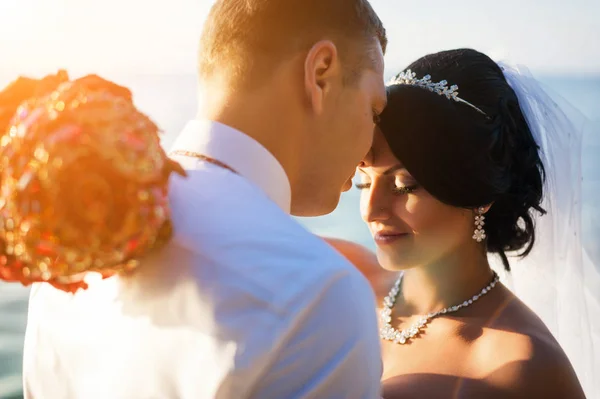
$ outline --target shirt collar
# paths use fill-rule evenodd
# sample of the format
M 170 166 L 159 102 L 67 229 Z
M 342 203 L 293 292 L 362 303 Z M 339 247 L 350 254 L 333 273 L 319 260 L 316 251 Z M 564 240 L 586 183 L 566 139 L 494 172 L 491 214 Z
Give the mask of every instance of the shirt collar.
M 286 212 L 290 213 L 291 201 L 291 189 L 289 180 L 282 166 L 270 152 L 258 142 L 249 136 L 238 130 L 218 122 L 207 120 L 193 120 L 188 123 L 174 143 L 172 151 L 182 150 L 199 153 L 219 161 L 229 166 L 242 176 L 252 182 L 265 192 L 270 199 Z M 186 162 L 184 166 L 192 165 Z

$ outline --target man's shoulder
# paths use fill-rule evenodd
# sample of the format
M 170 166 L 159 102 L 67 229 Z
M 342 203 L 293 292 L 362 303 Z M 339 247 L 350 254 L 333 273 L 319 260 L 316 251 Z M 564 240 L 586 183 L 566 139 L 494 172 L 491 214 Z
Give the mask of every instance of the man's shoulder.
M 335 288 L 336 292 L 363 299 L 371 295 L 370 287 L 366 279 L 347 261 L 319 238 L 307 232 L 299 232 L 292 229 L 285 231 L 271 232 L 264 234 L 230 235 L 226 239 L 202 243 L 195 248 L 188 263 L 189 269 L 185 275 L 203 292 L 214 292 L 217 296 L 221 292 L 227 292 L 226 303 L 243 303 L 249 308 L 262 309 L 286 319 L 297 313 L 303 312 L 321 301 L 333 299 L 327 293 Z
M 190 170 L 187 177 L 174 176 L 171 182 L 169 199 L 174 220 L 176 231 L 187 232 L 194 234 L 207 232 L 216 237 L 222 231 L 237 236 L 252 235 L 269 239 L 264 234 L 282 232 L 288 233 L 292 231 L 300 234 L 308 232 L 298 230 L 298 224 L 259 188 L 251 182 L 243 177 L 212 165 L 207 165 L 205 169 Z
M 279 283 L 301 285 L 304 279 L 313 276 L 319 279 L 340 274 L 356 274 L 355 268 L 342 256 L 322 239 L 310 232 L 296 220 L 280 208 L 259 189 L 243 178 L 229 173 L 218 171 L 195 171 L 194 181 L 178 184 L 171 199 L 176 244 L 188 248 L 200 258 L 222 264 L 224 268 L 239 269 L 241 274 L 249 274 L 251 278 L 267 282 L 273 277 L 285 280 Z

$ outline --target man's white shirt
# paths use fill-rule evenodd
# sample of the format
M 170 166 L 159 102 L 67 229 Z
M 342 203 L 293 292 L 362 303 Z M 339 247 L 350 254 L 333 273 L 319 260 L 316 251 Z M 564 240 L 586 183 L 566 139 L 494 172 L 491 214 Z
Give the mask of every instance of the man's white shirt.
M 328 398 L 379 398 L 380 392 L 381 362 L 373 293 L 364 277 L 333 249 L 289 216 L 291 189 L 285 172 L 273 155 L 247 135 L 227 126 L 211 121 L 191 121 L 181 134 L 172 149 L 201 153 L 231 166 L 238 174 L 192 157 L 177 157 L 189 174 L 187 178 L 173 177 L 169 190 L 175 234 L 171 242 L 145 259 L 135 274 L 92 281 L 89 289 L 71 296 L 42 283 L 32 289 L 25 345 L 24 368 L 25 398 L 73 399 Z

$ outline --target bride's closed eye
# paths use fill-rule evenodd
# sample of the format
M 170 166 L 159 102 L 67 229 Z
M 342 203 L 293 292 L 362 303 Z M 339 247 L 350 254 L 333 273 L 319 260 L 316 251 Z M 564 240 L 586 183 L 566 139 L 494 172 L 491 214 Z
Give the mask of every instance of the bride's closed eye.
M 410 194 L 416 191 L 418 187 L 417 185 L 412 185 L 414 186 L 399 186 L 401 187 L 395 186 L 393 190 L 396 194 Z
M 411 177 L 404 177 L 396 176 L 395 179 L 394 187 L 393 191 L 398 194 L 409 194 L 414 192 L 418 187 L 417 182 Z
M 408 194 L 412 193 L 416 190 L 418 189 L 418 184 L 413 184 L 415 185 L 396 185 L 391 189 L 394 193 L 403 195 L 404 194 Z M 371 183 L 365 183 L 367 182 L 363 183 L 357 183 L 356 182 L 355 187 L 360 190 L 368 189 L 371 187 Z

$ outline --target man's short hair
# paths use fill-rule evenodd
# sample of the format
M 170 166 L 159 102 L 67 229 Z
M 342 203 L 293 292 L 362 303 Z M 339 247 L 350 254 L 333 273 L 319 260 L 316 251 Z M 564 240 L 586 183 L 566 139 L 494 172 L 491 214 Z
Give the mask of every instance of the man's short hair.
M 381 21 L 367 0 L 218 0 L 213 6 L 205 24 L 201 39 L 199 66 L 200 80 L 210 79 L 215 73 L 223 71 L 237 83 L 256 82 L 269 75 L 271 68 L 298 51 L 307 50 L 319 40 L 328 39 L 334 41 L 344 67 L 345 78 L 350 78 L 373 64 L 375 46 L 379 43 L 385 53 L 387 42 L 385 30 Z

